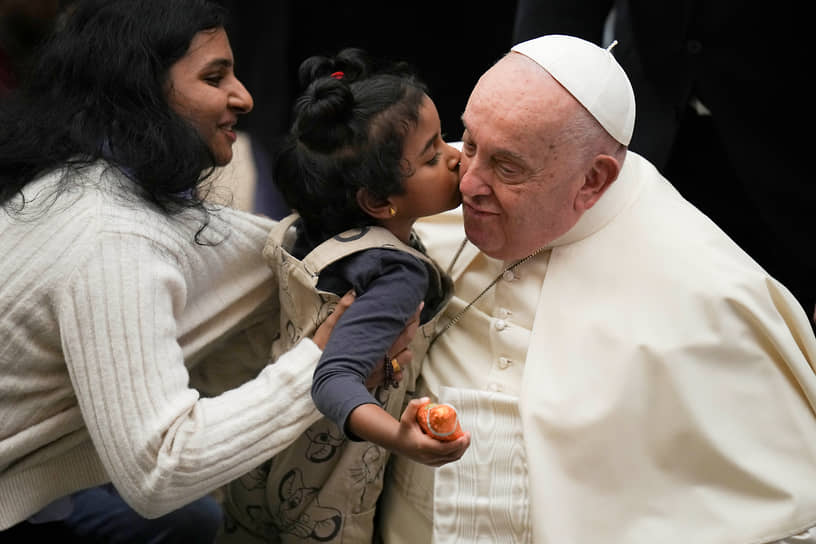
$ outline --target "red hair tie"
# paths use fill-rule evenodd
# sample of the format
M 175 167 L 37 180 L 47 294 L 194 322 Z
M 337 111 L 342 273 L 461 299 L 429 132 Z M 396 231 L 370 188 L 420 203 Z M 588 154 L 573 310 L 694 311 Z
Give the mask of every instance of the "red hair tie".
M 337 72 L 333 72 L 330 76 L 331 77 L 338 80 L 342 79 L 344 76 L 344 72 L 340 71 L 335 71 Z

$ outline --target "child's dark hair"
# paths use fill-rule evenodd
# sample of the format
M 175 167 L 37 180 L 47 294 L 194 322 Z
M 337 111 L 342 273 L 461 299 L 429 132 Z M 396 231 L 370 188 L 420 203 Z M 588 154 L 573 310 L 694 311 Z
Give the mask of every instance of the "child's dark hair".
M 61 29 L 46 44 L 27 84 L 13 97 L 0 106 L 0 206 L 5 205 L 30 181 L 39 175 L 65 165 L 79 167 L 103 158 L 129 175 L 142 188 L 144 197 L 168 214 L 189 207 L 204 208 L 195 188 L 214 168 L 215 160 L 207 146 L 191 125 L 173 111 L 165 97 L 170 67 L 186 53 L 193 38 L 200 31 L 224 27 L 226 14 L 222 6 L 209 0 L 81 0 L 65 19 Z
M 403 146 L 406 133 L 417 123 L 426 88 L 403 62 L 375 70 L 373 64 L 361 49 L 345 49 L 333 58 L 318 56 L 309 58 L 301 64 L 299 72 L 300 84 L 306 91 L 295 101 L 293 126 L 276 156 L 273 175 L 275 182 L 288 205 L 301 215 L 307 238 L 315 244 L 347 229 L 373 224 L 373 219 L 361 210 L 357 202 L 357 191 L 364 189 L 375 198 L 384 200 L 389 196 L 403 193 L 402 180 L 412 174 L 403 160 Z

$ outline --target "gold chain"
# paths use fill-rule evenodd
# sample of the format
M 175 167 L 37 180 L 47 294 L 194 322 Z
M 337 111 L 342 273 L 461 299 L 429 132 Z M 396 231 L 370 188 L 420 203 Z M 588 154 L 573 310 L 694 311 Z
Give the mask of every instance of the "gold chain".
M 471 307 L 495 285 L 508 271 L 512 271 L 519 266 L 533 258 L 543 251 L 546 247 L 542 247 L 525 257 L 508 266 L 499 274 L 472 300 L 450 320 L 444 328 L 435 335 L 428 345 L 428 350 L 432 346 L 441 335 L 456 324 Z M 449 275 L 454 265 L 466 244 L 467 240 L 466 238 L 460 246 L 453 260 L 448 268 Z

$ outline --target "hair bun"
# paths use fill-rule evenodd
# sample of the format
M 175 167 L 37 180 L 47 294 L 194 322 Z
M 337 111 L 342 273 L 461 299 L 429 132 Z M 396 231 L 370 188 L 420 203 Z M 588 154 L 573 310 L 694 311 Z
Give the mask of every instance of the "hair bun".
M 354 97 L 348 85 L 338 80 L 331 78 L 325 78 L 314 81 L 303 95 L 296 100 L 295 107 L 295 115 L 296 121 L 293 127 L 293 134 L 303 143 L 313 150 L 328 153 L 346 144 L 351 138 L 351 131 L 348 125 L 352 115 L 354 106 Z
M 342 72 L 343 76 L 339 79 L 348 84 L 366 77 L 369 71 L 369 60 L 364 50 L 355 48 L 346 48 L 338 53 L 335 57 L 313 56 L 305 60 L 299 67 L 298 76 L 301 88 L 306 88 L 319 79 L 333 77 L 335 73 Z
M 352 143 L 353 134 L 349 125 L 355 105 L 355 100 L 350 85 L 356 80 L 366 77 L 368 70 L 365 52 L 359 49 L 350 48 L 342 50 L 336 57 L 313 56 L 305 60 L 299 68 L 299 80 L 306 90 L 295 102 L 294 114 L 296 121 L 292 131 L 299 140 L 313 150 L 328 153 Z

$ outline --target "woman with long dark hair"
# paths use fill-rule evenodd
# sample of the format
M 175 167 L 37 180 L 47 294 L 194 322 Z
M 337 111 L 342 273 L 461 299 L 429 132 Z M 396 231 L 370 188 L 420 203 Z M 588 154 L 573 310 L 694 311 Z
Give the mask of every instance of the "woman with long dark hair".
M 188 505 L 275 455 L 319 417 L 309 396 L 313 370 L 333 324 L 333 319 L 276 361 L 266 364 L 272 339 L 264 327 L 273 322 L 277 307 L 273 277 L 261 254 L 272 220 L 207 203 L 207 185 L 216 167 L 230 162 L 237 119 L 252 109 L 252 98 L 236 76 L 221 7 L 207 0 L 88 0 L 79 2 L 42 53 L 27 85 L 0 106 L 0 344 L 0 531 L 33 520 L 74 520 L 87 537 L 106 528 L 84 509 L 85 490 L 109 483 L 107 491 L 138 519 L 159 517 Z M 217 356 L 260 369 L 256 378 L 220 395 L 205 398 L 190 385 L 190 370 Z M 200 533 L 174 538 L 211 538 L 218 525 L 185 514 L 188 525 Z M 149 538 L 130 525 L 131 537 L 143 542 Z

